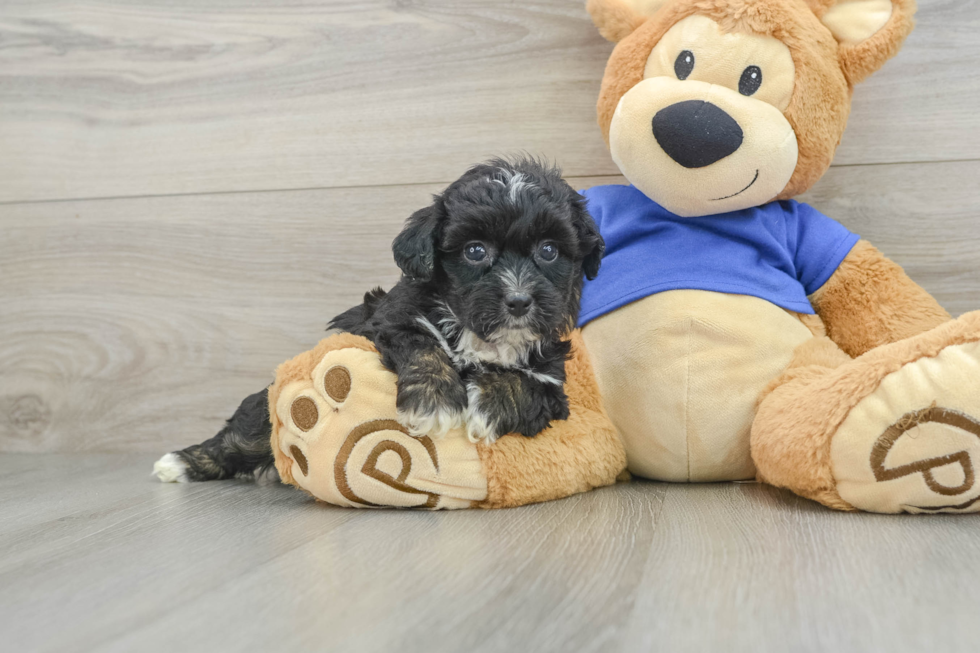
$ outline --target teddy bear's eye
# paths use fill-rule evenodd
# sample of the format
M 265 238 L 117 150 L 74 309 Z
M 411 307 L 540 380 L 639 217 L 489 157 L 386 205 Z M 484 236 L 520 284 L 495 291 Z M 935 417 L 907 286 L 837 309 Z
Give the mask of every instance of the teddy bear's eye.
M 688 50 L 685 50 L 680 53 L 674 63 L 674 70 L 676 75 L 679 80 L 685 80 L 692 73 L 695 63 L 695 58 L 692 52 Z
M 742 95 L 749 96 L 753 95 L 760 87 L 762 83 L 762 72 L 759 67 L 754 65 L 746 68 L 743 72 L 739 82 L 739 91 Z

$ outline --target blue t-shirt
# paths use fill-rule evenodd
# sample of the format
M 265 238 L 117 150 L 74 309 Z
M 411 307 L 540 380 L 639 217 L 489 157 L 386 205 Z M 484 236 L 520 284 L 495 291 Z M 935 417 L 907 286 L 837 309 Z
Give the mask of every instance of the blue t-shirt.
M 694 289 L 759 297 L 788 310 L 810 314 L 814 312 L 807 296 L 823 286 L 860 238 L 838 223 L 805 204 L 790 200 L 718 215 L 684 218 L 670 213 L 632 186 L 606 185 L 584 191 L 590 211 L 607 245 L 598 278 L 585 282 L 579 321 L 581 325 L 634 301 L 659 292 L 678 289 Z

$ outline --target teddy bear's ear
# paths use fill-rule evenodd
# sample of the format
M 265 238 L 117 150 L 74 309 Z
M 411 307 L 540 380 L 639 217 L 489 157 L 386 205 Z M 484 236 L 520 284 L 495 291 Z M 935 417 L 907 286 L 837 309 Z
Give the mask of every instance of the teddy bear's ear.
M 836 0 L 819 16 L 821 22 L 828 28 L 840 45 L 840 60 L 845 74 L 852 84 L 857 84 L 879 69 L 890 58 L 896 54 L 913 27 L 912 17 L 916 9 L 914 0 Z
M 587 9 L 591 16 L 594 23 L 603 37 L 612 42 L 617 42 L 625 38 L 634 31 L 669 0 L 587 0 Z

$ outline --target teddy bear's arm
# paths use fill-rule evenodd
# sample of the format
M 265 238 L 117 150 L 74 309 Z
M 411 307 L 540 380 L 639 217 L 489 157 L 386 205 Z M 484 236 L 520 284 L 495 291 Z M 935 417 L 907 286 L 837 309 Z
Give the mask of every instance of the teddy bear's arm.
M 948 321 L 952 318 L 928 292 L 911 280 L 900 266 L 889 259 L 867 241 L 861 240 L 855 246 L 829 280 L 810 296 L 810 301 L 826 327 L 827 335 L 844 351 L 852 357 L 858 356 L 878 346 L 917 335 Z

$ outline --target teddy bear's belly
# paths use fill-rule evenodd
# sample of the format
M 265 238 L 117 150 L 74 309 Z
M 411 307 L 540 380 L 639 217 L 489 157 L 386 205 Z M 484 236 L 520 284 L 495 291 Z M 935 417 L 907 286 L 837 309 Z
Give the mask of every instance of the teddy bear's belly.
M 750 454 L 749 437 L 757 400 L 766 384 L 786 368 L 796 347 L 813 335 L 796 316 L 764 300 L 754 297 L 693 290 L 675 290 L 648 296 L 593 321 L 583 329 L 584 340 L 591 355 L 605 406 L 625 445 L 630 471 L 640 476 L 664 481 L 716 481 L 754 478 L 755 470 Z

